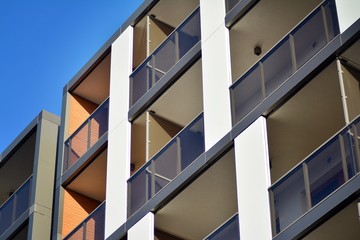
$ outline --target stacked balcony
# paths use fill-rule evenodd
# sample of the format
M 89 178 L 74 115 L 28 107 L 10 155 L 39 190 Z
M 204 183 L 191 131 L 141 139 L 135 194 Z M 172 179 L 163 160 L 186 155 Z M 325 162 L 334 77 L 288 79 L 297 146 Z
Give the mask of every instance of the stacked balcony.
M 335 37 L 339 32 L 336 14 L 336 9 L 333 1 L 327 1 L 314 10 L 302 21 L 263 56 L 248 70 L 230 87 L 233 121 L 233 126 L 240 121 L 258 105 L 273 93 L 285 82 Z

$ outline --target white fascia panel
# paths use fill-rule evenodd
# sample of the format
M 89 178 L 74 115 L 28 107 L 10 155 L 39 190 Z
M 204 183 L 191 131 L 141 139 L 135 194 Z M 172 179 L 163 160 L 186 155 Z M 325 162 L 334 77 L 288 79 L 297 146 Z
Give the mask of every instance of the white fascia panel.
M 237 184 L 238 207 L 239 213 L 240 235 L 242 240 L 263 239 L 272 239 L 271 226 L 271 218 L 269 202 L 268 188 L 271 184 L 270 179 L 270 174 L 268 150 L 266 120 L 264 117 L 260 117 L 235 139 L 236 178 Z
M 142 219 L 129 229 L 127 239 L 130 240 L 154 240 L 154 215 L 151 211 L 147 215 L 142 218 Z
M 358 0 L 336 0 L 336 5 L 338 16 L 340 28 L 340 32 L 342 33 L 356 21 L 359 19 L 360 15 L 360 1 Z
M 227 28 L 223 25 L 214 32 L 211 37 L 204 42 L 202 42 L 202 65 L 203 87 L 204 120 L 205 130 L 205 145 L 206 151 L 208 150 L 226 134 L 231 130 L 231 112 L 229 87 L 231 72 L 229 54 L 229 33 Z
M 130 176 L 130 158 L 131 136 L 131 125 L 127 119 L 127 115 L 129 107 L 129 77 L 132 66 L 132 44 L 133 30 L 131 26 L 126 29 L 112 45 L 111 60 L 110 93 L 109 121 L 107 163 L 106 196 L 105 238 L 109 237 L 113 232 L 126 222 L 127 218 L 127 180 Z
M 201 32 L 201 36 L 202 40 L 206 41 L 219 27 L 225 27 L 225 1 L 223 0 L 200 0 L 200 8 Z
M 130 84 L 129 77 L 131 73 L 132 69 L 133 28 L 130 26 L 113 42 L 111 49 L 111 60 L 110 83 L 110 95 L 109 118 L 109 132 L 112 132 L 116 127 L 118 125 L 125 120 L 127 120 L 129 107 L 129 94 Z

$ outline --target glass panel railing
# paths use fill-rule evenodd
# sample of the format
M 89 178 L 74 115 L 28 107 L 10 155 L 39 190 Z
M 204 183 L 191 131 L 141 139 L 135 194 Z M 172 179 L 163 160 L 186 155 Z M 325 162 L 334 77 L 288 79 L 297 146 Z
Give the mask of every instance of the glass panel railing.
M 128 180 L 129 202 L 129 214 L 131 215 L 135 212 L 174 178 L 204 152 L 205 148 L 204 141 L 204 129 L 203 114 L 202 113 L 180 132 L 150 160 L 144 165 Z
M 108 130 L 108 122 L 109 102 L 109 98 L 101 104 L 81 126 L 65 141 L 64 159 L 63 168 L 63 172 L 64 172 L 77 161 L 80 157 L 84 155 L 88 149 L 94 145 Z
M 172 32 L 160 46 L 130 75 L 131 92 L 130 97 L 130 106 L 132 106 L 158 81 L 201 39 L 200 28 L 200 12 L 198 8 L 176 29 Z
M 339 31 L 336 13 L 335 0 L 327 1 L 317 8 L 266 54 L 249 70 L 238 79 L 230 88 L 233 120 L 234 125 L 246 116 L 254 108 L 270 95 L 292 75 L 307 62 L 337 35 Z
M 283 230 L 309 210 L 331 194 L 359 172 L 360 168 L 359 147 L 360 116 L 355 121 L 347 126 L 289 172 L 269 188 L 271 202 L 273 231 L 275 235 Z
M 225 0 L 226 9 L 226 13 L 228 13 L 235 5 L 241 1 L 242 0 Z
M 23 183 L 21 187 L 16 190 L 7 200 L 0 208 L 0 236 L 30 207 L 30 195 L 32 179 L 32 175 L 30 178 Z
M 205 240 L 225 240 L 223 239 L 230 240 L 240 240 L 239 223 L 238 214 L 236 214 L 233 216 L 228 220 L 212 233 L 207 237 L 206 236 Z
M 105 231 L 105 202 L 104 202 L 99 206 L 81 223 L 70 233 L 63 239 L 66 240 L 81 240 L 79 239 L 88 240 L 102 240 L 104 239 Z

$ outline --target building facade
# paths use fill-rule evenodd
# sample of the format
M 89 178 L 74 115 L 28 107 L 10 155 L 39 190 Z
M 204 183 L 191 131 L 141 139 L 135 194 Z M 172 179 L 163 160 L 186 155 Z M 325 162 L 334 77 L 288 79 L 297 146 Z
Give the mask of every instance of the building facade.
M 51 235 L 53 204 L 53 196 L 57 147 L 60 118 L 46 111 L 42 111 L 0 155 L 0 239 L 12 239 L 16 240 L 31 239 L 48 239 Z
M 130 240 L 259 239 L 360 239 L 360 117 L 360 2 L 355 0 L 284 0 L 146 0 L 71 81 L 64 87 L 56 166 L 51 239 L 126 239 Z

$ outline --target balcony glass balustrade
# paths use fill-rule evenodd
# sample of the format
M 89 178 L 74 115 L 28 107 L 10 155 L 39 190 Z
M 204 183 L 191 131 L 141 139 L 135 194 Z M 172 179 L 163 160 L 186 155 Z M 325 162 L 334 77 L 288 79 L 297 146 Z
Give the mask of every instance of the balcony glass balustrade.
M 335 2 L 333 0 L 325 2 L 311 13 L 275 46 L 244 74 L 230 87 L 232 110 L 233 126 L 241 120 L 267 97 L 271 94 L 300 68 L 333 39 L 339 32 L 338 22 L 336 12 Z
M 130 106 L 132 106 L 170 70 L 195 44 L 199 42 L 201 38 L 200 29 L 200 12 L 198 7 L 179 27 L 175 29 L 157 49 L 130 75 Z
M 88 240 L 103 240 L 105 235 L 105 202 L 104 202 L 99 206 L 81 223 L 70 233 L 63 239 L 65 240 L 81 240 L 79 239 Z
M 225 0 L 226 8 L 226 13 L 228 13 L 235 5 L 241 1 L 242 0 Z
M 81 126 L 66 140 L 64 153 L 63 172 L 64 172 L 74 164 L 79 158 L 85 154 L 87 150 L 95 144 L 108 130 L 108 122 L 109 102 L 109 98 L 101 104 Z
M 150 160 L 146 163 L 128 180 L 129 214 L 131 215 L 135 212 L 171 181 L 182 171 L 204 152 L 205 148 L 204 141 L 204 129 L 203 114 L 200 114 L 186 127 L 180 132 Z
M 325 143 L 321 147 L 300 163 L 284 176 L 269 188 L 269 192 L 271 201 L 273 232 L 275 236 L 320 202 L 353 177 L 359 173 L 360 167 L 359 146 L 360 116 Z
M 239 223 L 238 214 L 235 214 L 234 216 L 229 219 L 217 229 L 207 237 L 204 239 L 209 240 L 221 240 L 225 239 L 230 240 L 240 240 Z
M 32 180 L 32 176 L 26 180 L 22 185 L 22 186 L 15 191 L 0 208 L 0 236 L 30 207 L 30 195 Z

